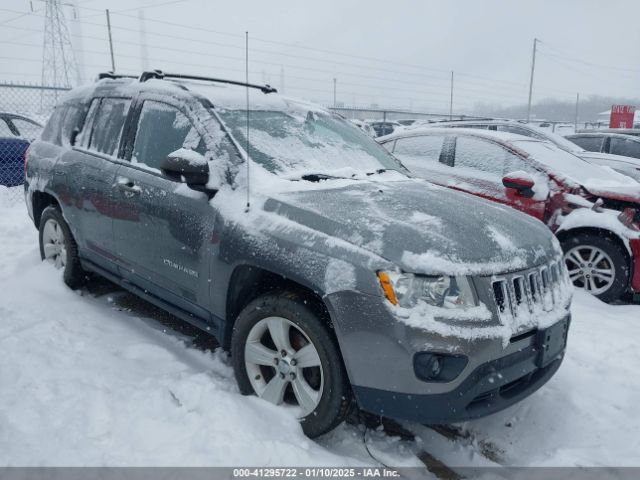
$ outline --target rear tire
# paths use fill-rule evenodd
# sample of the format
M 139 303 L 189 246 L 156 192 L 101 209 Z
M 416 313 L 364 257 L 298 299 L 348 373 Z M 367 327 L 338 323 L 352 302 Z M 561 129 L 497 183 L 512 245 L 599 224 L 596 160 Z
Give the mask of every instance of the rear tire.
M 296 409 L 305 435 L 313 438 L 332 430 L 345 419 L 351 404 L 350 386 L 337 345 L 325 324 L 302 298 L 290 292 L 265 294 L 253 301 L 242 310 L 234 324 L 231 346 L 231 353 L 235 374 L 241 393 L 245 395 L 257 395 L 272 403 L 293 405 Z
M 44 209 L 41 216 L 39 228 L 39 240 L 41 259 L 52 264 L 58 269 L 62 269 L 64 282 L 72 289 L 76 289 L 82 286 L 86 279 L 86 275 L 81 266 L 79 261 L 77 245 L 72 235 L 69 227 L 58 208 L 54 206 L 49 206 Z
M 592 294 L 601 300 L 608 303 L 619 299 L 629 290 L 630 270 L 628 257 L 622 247 L 609 237 L 586 233 L 582 233 L 566 239 L 562 243 L 565 261 L 571 279 L 576 288 L 581 288 Z

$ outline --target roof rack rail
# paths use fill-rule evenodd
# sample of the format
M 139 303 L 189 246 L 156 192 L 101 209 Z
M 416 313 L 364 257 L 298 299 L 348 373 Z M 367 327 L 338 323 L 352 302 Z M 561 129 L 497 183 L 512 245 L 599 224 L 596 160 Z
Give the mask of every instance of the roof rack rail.
M 141 74 L 139 78 L 140 82 L 144 82 L 150 79 L 162 79 L 166 78 L 173 79 L 179 79 L 203 81 L 236 85 L 257 89 L 266 94 L 273 93 L 277 93 L 277 89 L 268 85 L 261 85 L 232 80 L 222 79 L 218 78 L 174 73 L 166 73 L 159 70 L 155 70 L 151 71 L 146 71 Z
M 105 79 L 105 78 L 112 79 L 126 78 L 130 78 L 134 79 L 139 77 L 132 75 L 116 74 L 116 73 L 112 71 L 107 71 L 109 72 L 102 72 L 98 74 L 98 80 Z

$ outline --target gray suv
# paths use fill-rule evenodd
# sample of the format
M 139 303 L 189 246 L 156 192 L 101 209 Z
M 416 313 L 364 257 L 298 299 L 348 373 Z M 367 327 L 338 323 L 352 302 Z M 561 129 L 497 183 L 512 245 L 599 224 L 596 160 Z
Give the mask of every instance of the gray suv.
M 74 289 L 82 285 L 88 272 L 100 275 L 210 333 L 230 352 L 240 391 L 292 409 L 308 436 L 320 435 L 338 425 L 353 406 L 378 415 L 427 423 L 444 423 L 476 418 L 504 408 L 531 394 L 548 380 L 560 366 L 566 346 L 571 290 L 558 242 L 543 224 L 518 212 L 410 177 L 399 162 L 357 127 L 318 106 L 280 96 L 271 87 L 157 72 L 134 79 L 107 74 L 94 85 L 72 91 L 56 108 L 43 133 L 26 154 L 26 196 L 29 213 L 39 231 L 41 257 L 62 270 L 65 282 Z M 249 91 L 251 108 L 245 109 Z

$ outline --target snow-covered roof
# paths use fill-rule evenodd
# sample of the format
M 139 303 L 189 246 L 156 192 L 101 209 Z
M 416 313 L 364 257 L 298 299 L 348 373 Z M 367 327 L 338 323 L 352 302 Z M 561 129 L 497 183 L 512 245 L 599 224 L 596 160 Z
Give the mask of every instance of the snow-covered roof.
M 542 141 L 533 138 L 511 133 L 499 131 L 468 128 L 459 128 L 453 129 L 445 127 L 440 128 L 436 127 L 418 127 L 416 128 L 406 129 L 375 139 L 381 143 L 399 138 L 424 135 L 426 134 L 431 135 L 439 133 L 443 135 L 458 135 L 462 134 L 495 140 L 505 143 L 509 143 L 518 140 L 523 140 Z

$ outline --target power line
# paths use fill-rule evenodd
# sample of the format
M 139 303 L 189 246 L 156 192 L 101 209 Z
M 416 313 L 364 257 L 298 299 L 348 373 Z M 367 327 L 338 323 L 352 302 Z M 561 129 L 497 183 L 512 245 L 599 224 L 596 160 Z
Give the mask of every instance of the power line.
M 548 48 L 557 52 L 559 52 L 554 55 L 560 58 L 564 58 L 566 60 L 597 68 L 603 68 L 609 70 L 615 70 L 627 72 L 640 74 L 640 69 L 633 69 L 625 68 L 617 66 L 607 65 L 596 63 L 591 62 L 579 59 L 572 56 L 566 52 L 556 47 L 545 42 L 539 42 Z

